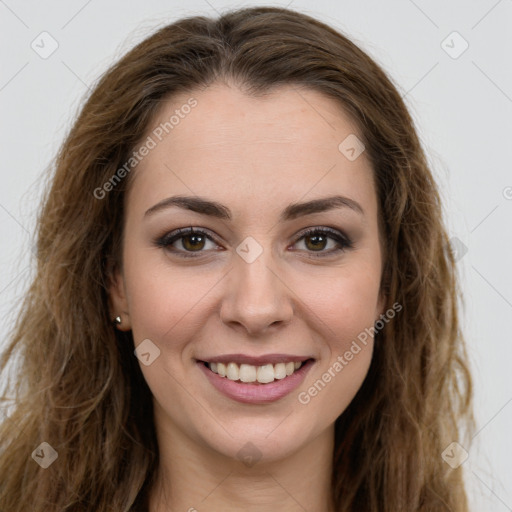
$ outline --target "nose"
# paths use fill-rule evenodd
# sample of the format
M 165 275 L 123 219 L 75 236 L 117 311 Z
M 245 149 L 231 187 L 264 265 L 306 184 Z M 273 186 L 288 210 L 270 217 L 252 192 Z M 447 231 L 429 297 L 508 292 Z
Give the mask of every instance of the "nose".
M 247 334 L 254 336 L 268 334 L 269 329 L 288 324 L 292 319 L 294 311 L 292 297 L 293 293 L 286 285 L 284 280 L 277 271 L 272 268 L 270 258 L 264 258 L 263 255 L 269 252 L 265 251 L 254 262 L 248 263 L 241 258 L 237 258 L 232 269 L 227 277 L 223 299 L 220 313 L 222 322 L 233 328 L 245 330 Z

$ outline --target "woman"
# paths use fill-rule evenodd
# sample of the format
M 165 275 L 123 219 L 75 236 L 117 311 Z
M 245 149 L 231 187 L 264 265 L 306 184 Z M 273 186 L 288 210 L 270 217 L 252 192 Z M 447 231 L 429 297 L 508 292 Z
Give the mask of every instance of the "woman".
M 99 80 L 60 150 L 38 222 L 37 270 L 11 341 L 2 359 L 2 369 L 19 354 L 21 363 L 13 384 L 15 406 L 1 428 L 0 509 L 11 511 L 248 510 L 375 511 L 468 511 L 461 464 L 447 464 L 446 450 L 470 450 L 467 442 L 473 430 L 472 384 L 458 318 L 458 288 L 454 260 L 447 239 L 438 192 L 411 119 L 399 94 L 380 67 L 344 36 L 308 16 L 283 8 L 250 8 L 228 13 L 215 20 L 195 16 L 166 26 L 134 48 Z

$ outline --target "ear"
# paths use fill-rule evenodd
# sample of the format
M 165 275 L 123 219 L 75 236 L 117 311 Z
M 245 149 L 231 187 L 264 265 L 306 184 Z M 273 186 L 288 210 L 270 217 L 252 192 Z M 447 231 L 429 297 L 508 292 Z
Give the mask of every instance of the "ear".
M 108 291 L 109 307 L 110 316 L 112 320 L 119 316 L 121 319 L 121 323 L 116 325 L 117 329 L 123 331 L 129 331 L 131 328 L 131 323 L 127 298 L 126 293 L 126 287 L 123 274 L 119 267 L 111 262 L 107 264 Z

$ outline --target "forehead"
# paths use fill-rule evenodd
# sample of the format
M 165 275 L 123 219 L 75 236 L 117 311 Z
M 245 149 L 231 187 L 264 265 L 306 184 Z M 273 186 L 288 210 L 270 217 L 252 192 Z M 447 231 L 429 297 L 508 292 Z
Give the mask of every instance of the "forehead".
M 131 202 L 143 203 L 149 206 L 169 195 L 179 193 L 213 196 L 225 203 L 232 204 L 234 209 L 250 201 L 255 209 L 260 205 L 279 204 L 287 198 L 294 202 L 306 195 L 310 199 L 335 192 L 350 194 L 356 200 L 367 203 L 372 201 L 373 175 L 371 167 L 364 152 L 352 162 L 340 150 L 338 145 L 348 137 L 360 136 L 357 126 L 334 99 L 308 89 L 283 86 L 263 96 L 249 96 L 233 86 L 216 84 L 203 90 L 175 96 L 164 103 L 150 125 L 144 138 L 151 137 L 156 144 L 134 169 L 134 183 L 130 190 Z
M 215 84 L 204 90 L 176 96 L 163 104 L 153 123 L 154 126 L 163 125 L 169 120 L 173 113 L 179 113 L 193 97 L 198 104 L 186 114 L 182 113 L 179 120 L 174 116 L 176 124 L 165 139 L 176 151 L 180 151 L 180 145 L 185 144 L 184 151 L 189 148 L 225 150 L 236 151 L 236 147 L 249 147 L 255 144 L 306 144 L 307 149 L 313 147 L 328 149 L 337 148 L 340 136 L 358 133 L 356 125 L 336 101 L 316 91 L 290 86 L 282 86 L 261 96 L 253 96 L 246 94 L 236 87 L 220 84 Z

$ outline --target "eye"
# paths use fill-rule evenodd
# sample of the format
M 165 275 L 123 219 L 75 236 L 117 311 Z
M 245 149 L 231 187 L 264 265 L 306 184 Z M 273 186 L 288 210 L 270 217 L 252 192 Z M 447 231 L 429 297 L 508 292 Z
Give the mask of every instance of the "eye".
M 198 257 L 204 250 L 207 243 L 209 242 L 213 244 L 213 248 L 218 247 L 213 237 L 204 230 L 190 227 L 173 231 L 159 238 L 155 242 L 156 246 L 168 250 L 181 257 L 188 258 Z M 306 248 L 306 252 L 317 253 L 320 254 L 311 254 L 312 257 L 322 257 L 332 255 L 353 247 L 352 242 L 342 233 L 331 228 L 310 228 L 300 234 L 294 245 L 303 240 Z M 334 241 L 334 246 L 328 251 L 324 250 L 328 244 L 329 240 Z
M 302 232 L 296 242 L 303 240 L 307 251 L 320 254 L 312 254 L 313 257 L 323 257 L 332 255 L 353 247 L 353 244 L 350 239 L 340 232 L 331 228 L 311 228 L 303 232 Z M 328 244 L 328 240 L 334 241 L 334 248 L 328 251 L 323 250 Z
M 201 253 L 207 241 L 214 243 L 214 239 L 203 230 L 190 227 L 192 228 L 179 229 L 169 233 L 156 240 L 156 245 L 159 247 L 164 248 L 183 257 L 197 257 L 194 255 L 185 253 Z M 184 251 L 177 249 L 174 245 L 177 241 L 181 241 L 177 245 L 181 247 Z

